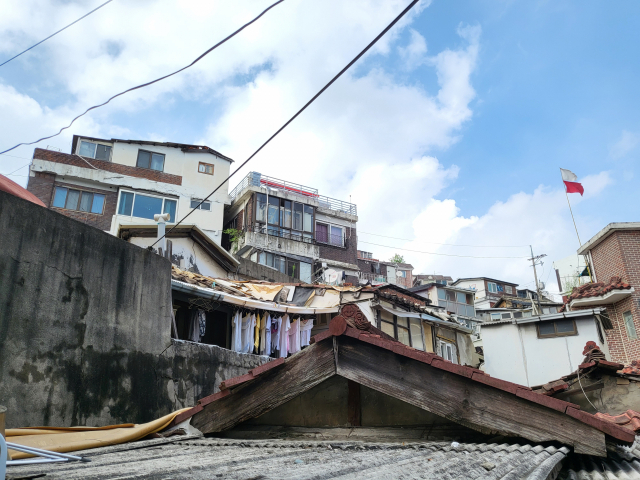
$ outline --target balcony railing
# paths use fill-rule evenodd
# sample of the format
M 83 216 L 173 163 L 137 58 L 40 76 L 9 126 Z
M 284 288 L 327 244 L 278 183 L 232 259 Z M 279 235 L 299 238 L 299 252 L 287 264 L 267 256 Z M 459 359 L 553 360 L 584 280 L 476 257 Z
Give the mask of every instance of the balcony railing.
M 318 190 L 313 188 L 263 175 L 257 172 L 250 172 L 230 193 L 230 197 L 232 201 L 245 189 L 250 186 L 259 187 L 268 187 L 272 189 L 282 190 L 317 200 L 319 208 L 324 208 L 336 211 L 341 211 L 353 215 L 357 215 L 357 209 L 355 204 L 324 196 L 318 194 Z
M 361 272 L 359 272 L 358 275 L 361 283 L 365 283 L 370 282 L 373 284 L 382 283 L 387 283 L 387 279 L 386 276 L 380 274 Z

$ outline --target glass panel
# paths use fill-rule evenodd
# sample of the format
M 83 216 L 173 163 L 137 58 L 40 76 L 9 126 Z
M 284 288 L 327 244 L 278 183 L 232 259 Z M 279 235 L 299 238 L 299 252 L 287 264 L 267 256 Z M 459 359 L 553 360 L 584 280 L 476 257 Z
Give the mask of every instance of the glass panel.
M 421 321 L 417 319 L 411 319 L 410 324 L 411 339 L 413 347 L 420 350 L 424 350 L 424 345 L 421 326 Z
M 528 318 L 532 316 L 532 312 L 530 311 L 526 311 L 524 312 L 523 313 L 523 318 Z
M 67 198 L 66 200 L 65 207 L 63 208 L 74 210 L 76 210 L 78 206 L 79 196 L 80 198 L 80 192 L 76 190 L 68 190 Z
M 446 300 L 451 302 L 455 302 L 455 292 L 446 290 Z
M 298 230 L 303 230 L 303 204 L 298 203 L 294 203 L 293 214 L 293 229 Z
M 475 317 L 475 308 L 472 306 L 468 305 L 466 308 L 467 314 L 467 316 L 474 317 Z
M 265 265 L 266 265 L 266 253 L 261 251 L 258 257 L 258 263 Z
M 446 291 L 443 289 L 439 288 L 437 289 L 438 295 L 438 299 L 443 300 L 447 299 L 446 298 Z
M 98 194 L 94 194 L 93 196 L 93 200 L 91 208 L 91 213 L 101 214 L 103 213 L 103 209 L 105 197 L 105 195 Z
M 282 273 L 286 273 L 286 262 L 284 257 L 274 257 L 274 265 L 277 270 L 278 270 Z
M 491 319 L 494 320 L 500 320 L 501 318 L 501 317 L 500 313 L 491 313 Z
M 175 222 L 176 220 L 176 211 L 177 201 L 173 200 L 165 199 L 164 202 L 164 206 L 163 213 L 169 213 L 170 217 L 169 222 Z
M 130 216 L 132 211 L 132 207 L 134 194 L 129 192 L 121 192 L 119 205 L 118 212 L 119 215 L 125 215 Z
M 300 262 L 299 265 L 300 271 L 299 278 L 301 282 L 310 283 L 311 283 L 312 279 L 311 277 L 312 275 L 312 266 L 310 263 Z
M 191 199 L 190 206 L 191 209 L 197 208 L 200 202 L 200 200 L 195 199 Z
M 396 317 L 397 319 L 397 324 L 404 327 L 408 327 L 408 318 L 404 317 Z
M 98 144 L 97 146 L 95 159 L 99 160 L 108 161 L 110 160 L 110 156 L 111 148 L 112 147 Z
M 507 319 L 511 318 L 511 313 L 509 312 L 507 313 L 502 313 L 501 318 L 503 319 Z
M 313 207 L 306 205 L 304 205 L 304 216 L 303 221 L 304 231 L 307 232 L 313 232 Z
M 324 224 L 318 223 L 316 225 L 316 240 L 319 242 L 327 243 L 328 239 L 328 226 Z
M 469 305 L 473 305 L 473 296 L 470 294 L 466 294 L 466 303 Z
M 554 324 L 553 322 L 542 322 L 538 324 L 539 333 L 541 336 L 546 335 L 555 335 L 555 331 Z
M 489 292 L 495 292 L 497 291 L 497 287 L 495 283 L 488 282 L 488 288 Z
M 256 201 L 256 221 L 262 222 L 266 222 L 266 194 L 257 194 Z
M 151 169 L 159 171 L 163 171 L 164 160 L 165 156 L 160 154 L 153 153 L 151 157 Z
M 266 265 L 272 267 L 274 267 L 274 255 L 270 253 L 267 253 L 266 258 Z
M 299 279 L 300 273 L 300 269 L 298 263 L 299 262 L 288 261 L 287 264 L 287 275 L 296 279 Z
M 549 310 L 550 313 L 557 313 L 557 307 L 550 307 Z
M 523 313 L 521 312 L 514 312 L 514 318 L 521 318 L 523 317 Z
M 153 220 L 155 214 L 159 214 L 162 213 L 163 199 L 159 198 L 136 194 L 133 211 L 133 216 L 141 218 L 144 218 Z
M 211 209 L 211 203 L 207 201 L 203 203 L 200 208 L 203 210 L 210 211 Z
M 456 292 L 457 302 L 460 303 L 466 304 L 466 294 L 461 292 Z
M 284 213 L 284 219 L 281 219 L 282 223 L 280 224 L 286 228 L 291 228 L 292 224 L 292 217 L 291 202 L 289 201 L 284 201 L 284 207 L 283 205 Z
M 629 338 L 634 340 L 638 339 L 637 332 L 633 320 L 633 316 L 630 310 L 626 312 L 624 312 L 623 317 L 627 334 Z
M 304 233 L 303 236 L 303 241 L 311 243 L 313 242 L 313 236 L 312 234 Z
M 64 208 L 65 203 L 66 201 L 67 189 L 62 187 L 56 187 L 55 194 L 53 202 L 53 206 L 56 207 L 60 208 Z
M 406 345 L 410 346 L 410 337 L 408 328 L 398 327 L 398 338 L 397 340 Z
M 557 333 L 571 333 L 575 332 L 574 323 L 572 320 L 559 320 L 555 322 L 556 326 L 556 329 Z
M 80 149 L 79 151 L 79 155 L 82 156 L 93 158 L 95 157 L 96 145 L 95 143 L 81 141 Z
M 331 226 L 331 233 L 330 242 L 332 245 L 341 246 L 343 245 L 343 232 L 342 228 L 333 226 Z
M 92 194 L 87 192 L 82 192 L 81 197 L 80 203 L 79 210 L 85 212 L 89 212 L 91 208 L 92 202 Z
M 269 197 L 268 214 L 268 224 L 279 225 L 279 199 L 274 197 Z
M 148 152 L 140 150 L 138 153 L 137 163 L 136 166 L 138 167 L 145 168 L 149 168 L 151 154 Z
M 390 323 L 383 321 L 381 321 L 381 330 L 385 333 L 394 338 L 395 338 L 394 325 Z

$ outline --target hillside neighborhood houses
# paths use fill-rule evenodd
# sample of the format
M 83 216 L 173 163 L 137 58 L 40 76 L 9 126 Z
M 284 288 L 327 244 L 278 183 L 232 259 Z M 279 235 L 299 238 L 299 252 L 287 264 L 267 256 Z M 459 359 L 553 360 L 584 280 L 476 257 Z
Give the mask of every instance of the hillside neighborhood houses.
M 231 188 L 225 181 L 234 161 L 208 146 L 139 140 L 105 139 L 75 135 L 69 153 L 35 148 L 26 190 L 0 176 L 0 225 L 4 234 L 0 269 L 6 277 L 0 292 L 0 313 L 4 319 L 0 397 L 12 413 L 7 425 L 93 425 L 125 422 L 123 412 L 140 423 L 179 410 L 171 425 L 190 422 L 205 433 L 226 432 L 231 438 L 264 433 L 266 428 L 370 427 L 430 424 L 435 438 L 475 438 L 476 432 L 499 431 L 512 435 L 524 430 L 531 441 L 556 441 L 589 455 L 606 455 L 602 436 L 628 444 L 634 436 L 611 427 L 621 405 L 631 412 L 640 410 L 637 389 L 640 383 L 640 223 L 610 223 L 576 251 L 588 264 L 593 281 L 578 280 L 571 291 L 564 291 L 558 274 L 562 301 L 540 288 L 522 288 L 510 280 L 482 276 L 455 278 L 447 275 L 418 273 L 400 257 L 385 261 L 358 247 L 358 212 L 356 204 L 324 195 L 318 189 L 251 170 Z M 410 392 L 426 388 L 419 377 L 431 378 L 433 371 L 446 372 L 438 381 L 442 392 L 471 391 L 490 406 L 502 401 L 533 416 L 524 419 L 516 415 L 498 428 L 487 415 L 473 415 L 457 426 L 460 392 L 432 404 Z M 565 417 L 572 427 L 562 434 L 538 432 L 539 422 L 562 422 Z M 314 410 L 316 417 L 286 411 L 295 396 L 300 408 Z M 583 393 L 588 403 L 575 398 L 580 377 L 590 378 Z M 616 400 L 592 410 L 596 392 Z M 340 407 L 335 411 L 316 402 L 320 392 Z M 571 413 L 568 406 L 576 403 L 588 413 Z M 415 385 L 397 383 L 401 371 Z M 393 416 L 386 411 L 394 405 L 400 409 Z

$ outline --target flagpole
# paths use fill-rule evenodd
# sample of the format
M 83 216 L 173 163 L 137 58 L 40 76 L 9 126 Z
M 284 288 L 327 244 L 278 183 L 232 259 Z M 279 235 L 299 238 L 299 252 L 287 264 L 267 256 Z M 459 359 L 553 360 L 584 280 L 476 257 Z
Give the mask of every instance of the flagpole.
M 568 196 L 567 187 L 562 176 L 562 169 L 560 169 L 561 171 L 561 177 L 563 181 L 563 185 L 565 189 L 565 193 L 570 211 L 572 219 L 580 247 L 582 246 L 577 227 Z M 591 271 L 588 259 L 584 256 L 585 257 L 585 261 L 591 282 L 593 283 L 593 279 L 591 273 Z

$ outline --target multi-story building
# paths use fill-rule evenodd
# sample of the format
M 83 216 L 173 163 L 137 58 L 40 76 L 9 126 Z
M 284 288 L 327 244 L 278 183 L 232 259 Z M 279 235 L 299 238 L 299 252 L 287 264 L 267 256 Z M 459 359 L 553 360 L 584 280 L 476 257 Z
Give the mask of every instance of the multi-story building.
M 413 286 L 414 278 L 412 274 L 413 268 L 412 264 L 389 262 L 381 261 L 372 257 L 372 253 L 360 250 L 357 250 L 357 262 L 359 269 L 359 283 L 362 285 L 368 284 L 377 285 L 387 283 L 400 286 L 407 289 Z
M 485 277 L 476 277 L 472 278 L 461 278 L 450 284 L 459 288 L 473 290 L 475 293 L 475 309 L 481 309 L 490 308 L 494 306 L 497 301 L 504 297 L 512 297 L 517 298 L 517 284 L 512 283 Z
M 225 231 L 233 234 L 226 233 L 224 246 L 239 255 L 277 270 L 303 282 L 319 281 L 330 284 L 345 283 L 358 284 L 358 278 L 356 225 L 358 220 L 356 205 L 348 202 L 319 195 L 317 189 L 266 176 L 256 172 L 250 172 L 230 193 L 231 203 L 225 211 Z
M 424 285 L 432 283 L 435 283 L 443 285 L 450 285 L 453 281 L 452 277 L 443 275 L 431 274 L 419 274 L 413 276 L 414 280 L 414 286 Z
M 477 315 L 475 304 L 475 292 L 469 289 L 441 284 L 433 282 L 433 283 L 416 286 L 409 289 L 413 293 L 430 300 L 432 305 L 443 308 L 446 312 L 454 317 L 459 323 L 464 324 L 469 328 L 473 330 L 476 335 L 480 332 L 478 326 L 481 322 Z
M 605 306 L 609 321 L 604 321 L 603 325 L 612 360 L 624 363 L 640 359 L 640 339 L 638 333 L 640 329 L 640 222 L 610 223 L 581 247 L 576 253 L 586 256 L 591 266 L 594 283 L 576 287 L 568 298 L 566 305 L 568 311 Z
M 154 214 L 169 214 L 167 231 L 177 219 L 184 217 L 228 176 L 232 160 L 206 146 L 136 140 L 104 139 L 74 135 L 70 153 L 35 148 L 27 188 L 50 208 L 60 213 L 145 247 L 152 244 L 157 238 Z M 195 259 L 207 255 L 207 250 L 223 258 L 231 266 L 234 262 L 221 247 L 224 206 L 229 201 L 226 184 L 189 216 L 182 228 L 183 233 L 171 239 L 173 259 L 176 264 L 199 271 Z M 202 267 L 200 271 L 209 275 L 218 276 L 223 272 Z M 189 235 L 197 237 L 198 242 L 193 242 L 183 230 L 190 228 Z

